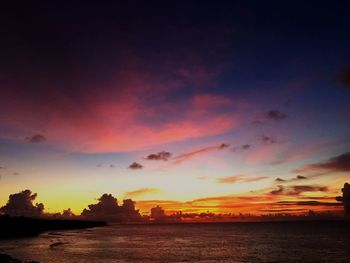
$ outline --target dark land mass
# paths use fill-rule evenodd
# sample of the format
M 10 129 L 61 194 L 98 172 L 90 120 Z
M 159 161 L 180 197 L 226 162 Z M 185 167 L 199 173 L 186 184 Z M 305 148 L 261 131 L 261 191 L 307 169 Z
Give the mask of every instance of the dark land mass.
M 6 254 L 1 254 L 0 252 L 0 262 L 3 263 L 40 263 L 36 261 L 22 261 L 18 259 L 12 257 Z
M 64 230 L 79 229 L 97 227 L 105 226 L 108 225 L 104 222 L 100 221 L 71 220 L 57 219 L 42 219 L 38 218 L 18 217 L 12 217 L 5 215 L 0 217 L 0 239 L 10 238 L 14 238 L 29 237 L 36 236 L 43 232 L 53 230 Z

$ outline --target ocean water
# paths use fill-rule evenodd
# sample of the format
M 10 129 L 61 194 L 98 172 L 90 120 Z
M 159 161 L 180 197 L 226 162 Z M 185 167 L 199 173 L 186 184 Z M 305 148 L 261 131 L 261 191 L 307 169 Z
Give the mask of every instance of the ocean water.
M 81 263 L 120 262 L 234 262 L 315 262 L 346 263 L 350 262 L 350 222 L 309 222 L 305 223 L 228 223 L 194 224 L 135 225 L 113 225 L 105 227 L 84 230 L 58 231 L 43 233 L 39 237 L 22 239 L 0 240 L 0 252 L 24 260 L 35 260 L 43 263 L 74 262 Z

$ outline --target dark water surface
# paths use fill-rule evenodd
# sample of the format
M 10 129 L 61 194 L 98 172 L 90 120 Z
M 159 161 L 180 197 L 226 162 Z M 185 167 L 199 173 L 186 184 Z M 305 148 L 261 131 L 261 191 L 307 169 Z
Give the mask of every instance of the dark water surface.
M 316 262 L 346 263 L 350 262 L 350 222 L 313 222 L 295 223 L 235 223 L 189 224 L 143 225 L 115 225 L 87 230 L 61 231 L 45 233 L 35 238 L 0 240 L 0 252 L 25 260 L 36 260 L 42 263 L 73 262 L 178 262 Z

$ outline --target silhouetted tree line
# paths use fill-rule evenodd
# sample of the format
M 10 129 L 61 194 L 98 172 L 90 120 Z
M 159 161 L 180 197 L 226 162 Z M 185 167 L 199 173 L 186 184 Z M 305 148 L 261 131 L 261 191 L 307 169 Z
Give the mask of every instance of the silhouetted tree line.
M 181 219 L 202 218 L 220 217 L 220 215 L 209 213 L 192 214 L 180 213 L 168 216 L 160 206 L 157 206 L 151 209 L 150 217 L 141 216 L 139 210 L 135 209 L 135 202 L 130 199 L 123 200 L 122 205 L 118 205 L 118 200 L 111 194 L 104 194 L 99 198 L 97 203 L 88 205 L 88 208 L 84 209 L 79 217 L 91 220 L 100 220 L 114 222 L 132 222 L 153 220 L 156 221 L 180 221 Z M 38 195 L 29 190 L 25 190 L 18 193 L 10 194 L 8 202 L 4 206 L 0 208 L 0 213 L 12 216 L 41 217 L 45 217 L 49 216 L 59 218 L 72 218 L 76 217 L 69 208 L 63 211 L 63 213 L 51 214 L 44 213 L 44 204 L 40 203 L 33 203 Z M 350 215 L 350 183 L 345 183 L 342 189 L 343 195 L 336 198 L 337 201 L 343 202 L 345 214 Z

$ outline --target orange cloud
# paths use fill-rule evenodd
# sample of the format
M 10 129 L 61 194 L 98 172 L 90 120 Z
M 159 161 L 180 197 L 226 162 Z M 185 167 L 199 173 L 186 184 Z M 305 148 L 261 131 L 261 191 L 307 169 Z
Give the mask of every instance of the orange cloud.
M 226 184 L 241 183 L 254 182 L 263 180 L 268 178 L 270 177 L 265 176 L 255 177 L 251 177 L 236 175 L 232 175 L 234 176 L 230 176 L 219 178 L 217 180 L 218 183 Z
M 128 192 L 125 193 L 125 196 L 129 198 L 133 198 L 149 194 L 156 193 L 160 193 L 161 191 L 159 189 L 155 188 L 141 188 L 136 190 Z
M 144 212 L 148 212 L 150 208 L 159 205 L 165 209 L 167 213 L 170 213 L 180 211 L 191 213 L 205 212 L 209 210 L 212 212 L 222 213 L 223 212 L 237 213 L 242 212 L 249 212 L 253 213 L 258 211 L 262 207 L 266 207 L 266 205 L 274 201 L 279 201 L 279 196 L 266 195 L 262 195 L 248 196 L 236 196 L 232 195 L 228 196 L 208 197 L 205 198 L 195 199 L 191 201 L 184 202 L 168 200 L 142 200 L 137 202 L 137 207 Z
M 239 177 L 234 175 L 235 176 L 231 176 L 219 178 L 217 180 L 218 183 L 228 184 L 232 184 L 237 182 L 239 181 Z

